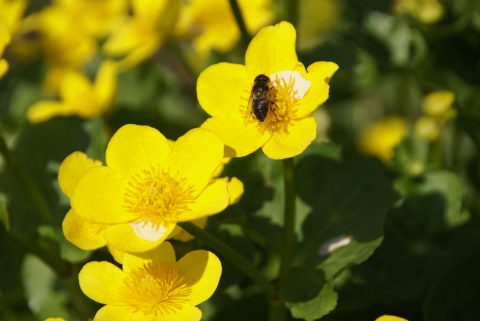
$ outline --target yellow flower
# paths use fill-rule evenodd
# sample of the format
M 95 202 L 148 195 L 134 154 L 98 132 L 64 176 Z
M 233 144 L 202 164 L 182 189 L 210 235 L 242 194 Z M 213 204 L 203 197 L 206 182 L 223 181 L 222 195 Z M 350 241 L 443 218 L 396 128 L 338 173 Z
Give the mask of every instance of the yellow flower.
M 183 6 L 177 28 L 177 32 L 182 36 L 193 38 L 193 48 L 200 57 L 204 57 L 213 49 L 221 52 L 225 52 L 233 48 L 240 38 L 240 32 L 229 4 L 227 0 L 193 0 Z M 253 34 L 272 20 L 271 0 L 239 0 L 238 3 L 248 31 Z
M 44 321 L 65 321 L 65 319 L 63 318 L 48 318 Z
M 104 45 L 104 50 L 108 55 L 117 56 L 127 56 L 121 60 L 120 65 L 123 68 L 128 68 L 133 66 L 150 57 L 159 47 L 163 42 L 167 33 L 171 28 L 177 15 L 178 7 L 178 0 L 132 0 L 132 14 L 131 18 L 123 23 L 122 26 L 113 32 Z
M 5 59 L 1 59 L 2 56 L 6 46 L 10 43 L 10 36 L 9 32 L 5 28 L 0 25 L 0 79 L 8 70 L 8 64 L 6 60 Z
M 394 149 L 402 140 L 406 134 L 406 125 L 404 120 L 399 117 L 392 116 L 377 122 L 363 130 L 360 135 L 359 144 L 359 149 L 365 154 L 380 158 L 382 161 L 387 162 L 393 157 Z
M 407 321 L 406 319 L 395 316 L 389 315 L 384 315 L 374 320 L 377 321 Z
M 444 11 L 442 4 L 437 0 L 396 0 L 394 7 L 394 10 L 399 13 L 405 13 L 415 18 L 421 22 L 425 24 L 429 24 L 434 23 L 441 19 L 443 15 Z
M 454 116 L 455 112 L 453 108 L 452 109 L 455 98 L 454 93 L 450 91 L 443 90 L 439 91 L 435 91 L 430 93 L 423 98 L 422 105 L 423 112 L 428 116 L 432 117 L 440 121 L 445 121 L 450 118 Z
M 18 28 L 19 24 L 24 12 L 27 5 L 27 0 L 0 0 L 0 24 L 7 29 L 10 33 L 14 34 Z
M 117 76 L 117 69 L 115 64 L 110 61 L 106 61 L 100 66 L 94 84 L 84 75 L 75 71 L 68 72 L 63 78 L 60 94 L 61 101 L 48 100 L 39 102 L 30 107 L 27 114 L 28 119 L 33 123 L 37 123 L 45 121 L 56 116 L 75 115 L 86 118 L 95 116 L 105 112 L 110 106 L 116 90 Z
M 415 133 L 419 136 L 427 139 L 431 141 L 437 140 L 440 135 L 441 127 L 441 123 L 440 125 L 439 121 L 432 117 L 426 116 L 422 116 L 416 120 L 414 130 L 415 128 Z
M 165 242 L 158 248 L 140 257 L 126 254 L 123 260 L 123 270 L 108 262 L 88 262 L 79 273 L 79 281 L 82 291 L 93 300 L 105 305 L 95 314 L 94 321 L 107 321 L 111 320 L 122 321 L 160 320 L 177 321 L 196 321 L 201 319 L 202 313 L 196 306 L 210 298 L 216 289 L 221 275 L 222 267 L 218 258 L 211 252 L 200 250 L 190 252 L 177 261 L 174 250 L 170 243 Z
M 94 222 L 109 225 L 105 233 L 107 243 L 110 247 L 127 252 L 144 252 L 156 247 L 168 237 L 178 222 L 190 221 L 221 212 L 229 203 L 229 194 L 226 179 L 213 179 L 213 173 L 222 161 L 224 145 L 218 137 L 205 129 L 193 129 L 177 140 L 171 147 L 166 138 L 155 129 L 147 126 L 125 125 L 117 131 L 109 142 L 106 153 L 106 166 L 93 167 L 79 180 L 74 189 L 71 198 L 72 207 L 75 213 L 84 218 Z
M 328 98 L 329 90 L 328 81 L 339 67 L 333 62 L 315 62 L 306 69 L 298 60 L 295 49 L 296 31 L 289 22 L 282 22 L 276 25 L 264 28 L 253 38 L 246 52 L 245 65 L 221 63 L 210 66 L 200 74 L 197 83 L 197 94 L 200 105 L 211 117 L 201 126 L 212 131 L 222 138 L 227 148 L 228 156 L 240 157 L 251 153 L 261 147 L 266 155 L 273 159 L 289 158 L 299 154 L 316 138 L 316 123 L 311 113 Z M 262 74 L 268 76 L 270 84 L 268 89 L 270 104 L 266 118 L 262 122 L 255 117 L 249 105 L 249 98 L 255 78 Z

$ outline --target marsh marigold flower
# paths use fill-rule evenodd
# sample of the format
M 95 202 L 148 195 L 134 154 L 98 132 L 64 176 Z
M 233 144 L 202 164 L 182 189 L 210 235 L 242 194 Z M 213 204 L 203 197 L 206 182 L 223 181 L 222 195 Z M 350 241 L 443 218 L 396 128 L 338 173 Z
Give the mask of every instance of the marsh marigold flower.
M 394 149 L 402 140 L 406 135 L 407 130 L 405 121 L 402 118 L 394 116 L 390 116 L 371 125 L 363 130 L 360 135 L 359 144 L 359 149 L 365 154 L 380 158 L 382 161 L 387 162 L 394 156 Z
M 374 320 L 377 321 L 407 321 L 406 319 L 395 316 L 389 315 L 384 315 Z
M 0 78 L 7 72 L 8 68 L 8 64 L 6 60 L 1 58 L 5 49 L 5 47 L 9 44 L 10 40 L 10 35 L 8 31 L 4 27 L 0 26 Z
M 439 0 L 396 0 L 394 6 L 394 10 L 399 13 L 405 13 L 413 17 L 419 21 L 425 24 L 429 24 L 434 23 L 441 19 L 444 13 L 444 8 Z
M 228 0 L 192 0 L 182 6 L 180 17 L 177 27 L 177 33 L 184 37 L 193 38 L 193 47 L 195 51 L 200 57 L 204 57 L 213 49 L 221 52 L 225 52 L 233 48 L 240 38 L 240 32 Z M 254 33 L 271 21 L 273 13 L 271 6 L 271 0 L 239 0 L 238 4 L 245 22 L 247 28 L 250 33 Z
M 137 321 L 146 320 L 191 321 L 201 320 L 202 312 L 196 306 L 210 298 L 216 289 L 221 275 L 222 268 L 219 259 L 211 252 L 200 250 L 190 252 L 177 261 L 174 250 L 170 243 L 166 242 L 154 250 L 141 256 L 136 256 L 125 254 L 122 269 L 108 262 L 88 262 L 79 273 L 79 281 L 82 291 L 93 300 L 106 305 L 95 314 L 94 321 Z
M 455 100 L 455 96 L 453 92 L 445 90 L 440 90 L 438 91 L 434 91 L 428 94 L 423 98 L 422 103 L 422 109 L 425 115 L 432 117 L 440 121 L 445 121 L 454 116 L 456 111 L 453 108 L 453 104 Z
M 67 321 L 63 318 L 48 318 L 44 321 Z
M 230 197 L 227 179 L 214 178 L 215 169 L 222 163 L 224 146 L 221 140 L 211 132 L 203 129 L 193 129 L 181 137 L 170 146 L 166 138 L 157 130 L 148 126 L 126 125 L 117 131 L 109 142 L 106 153 L 106 166 L 94 166 L 85 173 L 76 184 L 71 195 L 72 211 L 78 216 L 92 222 L 109 225 L 104 234 L 108 246 L 126 252 L 142 252 L 150 250 L 165 240 L 170 234 L 178 222 L 190 221 L 218 213 L 228 206 Z
M 329 79 L 339 67 L 333 62 L 315 62 L 306 69 L 298 60 L 295 49 L 296 31 L 289 22 L 282 22 L 276 25 L 264 28 L 253 38 L 246 52 L 244 65 L 228 63 L 221 63 L 210 66 L 200 74 L 197 83 L 197 94 L 200 105 L 211 117 L 201 126 L 212 131 L 222 138 L 230 155 L 238 157 L 247 155 L 260 148 L 269 158 L 278 159 L 292 157 L 301 153 L 316 138 L 316 123 L 311 113 L 327 100 L 329 93 Z M 266 75 L 269 80 L 269 95 L 270 107 L 264 120 L 260 121 L 254 114 L 249 103 L 249 98 L 255 78 L 260 75 Z
M 49 100 L 41 101 L 36 103 L 28 109 L 27 117 L 31 122 L 36 123 L 45 121 L 56 116 L 60 116 L 75 115 L 86 118 L 93 117 L 103 113 L 110 107 L 113 97 L 116 92 L 117 76 L 117 68 L 113 62 L 109 61 L 105 61 L 99 68 L 94 84 L 82 73 L 75 71 L 70 71 L 63 77 L 60 92 L 61 101 Z

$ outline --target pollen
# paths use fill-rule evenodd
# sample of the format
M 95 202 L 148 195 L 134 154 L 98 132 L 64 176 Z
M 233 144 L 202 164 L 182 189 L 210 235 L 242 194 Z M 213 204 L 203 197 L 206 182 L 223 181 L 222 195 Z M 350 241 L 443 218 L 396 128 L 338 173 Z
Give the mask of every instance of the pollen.
M 189 300 L 190 295 L 192 291 L 187 279 L 179 270 L 174 263 L 149 262 L 129 272 L 125 278 L 120 293 L 120 300 L 125 304 L 129 306 L 136 311 L 140 311 L 146 315 L 163 316 L 169 315 L 180 311 Z
M 138 173 L 129 181 L 127 190 L 124 197 L 126 206 L 129 211 L 138 215 L 138 218 L 155 224 L 160 225 L 166 222 L 176 222 L 179 216 L 188 210 L 190 204 L 194 202 L 193 190 L 183 178 L 174 177 L 166 172 L 157 170 L 153 168 L 149 170 L 144 170 Z

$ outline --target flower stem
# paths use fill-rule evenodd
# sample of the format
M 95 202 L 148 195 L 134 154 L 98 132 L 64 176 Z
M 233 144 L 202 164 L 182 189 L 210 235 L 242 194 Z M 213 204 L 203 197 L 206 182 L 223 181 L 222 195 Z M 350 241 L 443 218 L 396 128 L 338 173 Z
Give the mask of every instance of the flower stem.
M 237 0 L 229 0 L 230 4 L 230 6 L 234 15 L 236 22 L 240 30 L 241 36 L 241 43 L 244 50 L 247 48 L 250 41 L 250 34 L 249 34 L 239 6 Z
M 270 296 L 272 295 L 273 291 L 272 287 L 270 283 L 261 272 L 260 272 L 244 257 L 235 250 L 214 236 L 190 222 L 182 222 L 177 224 L 183 229 L 205 243 L 222 256 L 223 256 L 254 281 Z
M 13 152 L 9 149 L 7 144 L 3 136 L 3 134 L 0 129 L 0 153 L 4 158 L 6 163 L 10 168 L 15 176 L 22 186 L 27 196 L 39 215 L 43 223 L 51 223 L 53 220 L 53 216 L 48 207 L 46 202 L 37 188 L 31 180 L 26 172 L 20 164 L 16 158 Z

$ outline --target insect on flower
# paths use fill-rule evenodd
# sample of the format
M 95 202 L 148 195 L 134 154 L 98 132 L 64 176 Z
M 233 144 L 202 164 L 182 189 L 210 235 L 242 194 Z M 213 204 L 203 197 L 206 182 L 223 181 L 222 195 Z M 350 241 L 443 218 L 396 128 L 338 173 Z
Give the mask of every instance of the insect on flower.
M 269 77 L 263 74 L 259 74 L 254 80 L 254 83 L 251 91 L 247 111 L 252 112 L 255 117 L 258 121 L 263 122 L 266 118 L 269 111 L 274 103 L 273 88 L 270 81 Z

